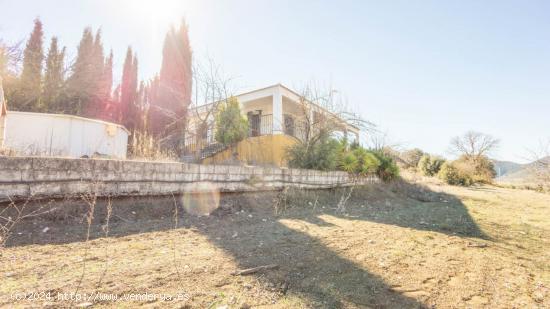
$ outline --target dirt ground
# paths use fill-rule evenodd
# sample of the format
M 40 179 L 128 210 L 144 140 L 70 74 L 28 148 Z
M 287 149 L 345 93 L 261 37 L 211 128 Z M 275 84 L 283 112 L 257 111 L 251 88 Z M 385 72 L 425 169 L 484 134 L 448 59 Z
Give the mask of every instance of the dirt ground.
M 106 201 L 97 202 L 89 241 L 85 241 L 87 228 L 85 215 L 88 204 L 70 202 L 54 203 L 56 210 L 41 217 L 23 221 L 0 253 L 0 307 L 75 307 L 228 308 L 274 307 L 280 308 L 550 308 L 550 196 L 530 191 L 506 189 L 489 186 L 462 188 L 436 184 L 420 185 L 401 183 L 357 188 L 342 211 L 335 209 L 343 191 L 287 191 L 282 193 L 222 194 L 220 207 L 210 216 L 193 216 L 183 211 L 182 198 L 162 198 L 117 200 L 112 202 L 113 211 L 107 223 Z M 234 275 L 235 271 L 266 265 L 277 265 L 248 275 Z M 214 197 L 194 203 L 197 208 L 216 199 Z

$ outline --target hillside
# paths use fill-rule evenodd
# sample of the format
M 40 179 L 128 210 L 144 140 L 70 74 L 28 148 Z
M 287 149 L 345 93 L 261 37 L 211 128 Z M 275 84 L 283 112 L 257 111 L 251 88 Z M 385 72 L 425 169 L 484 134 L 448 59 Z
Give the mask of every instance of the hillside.
M 550 157 L 545 157 L 545 158 L 526 164 L 521 164 L 512 162 L 504 161 L 494 161 L 495 167 L 496 172 L 497 170 L 497 182 L 508 183 L 533 183 L 537 182 L 536 176 L 535 172 L 542 162 L 550 162 Z
M 522 170 L 525 166 L 525 164 L 515 163 L 517 162 L 505 161 L 493 160 L 494 165 L 497 173 L 497 177 L 502 177 L 516 172 Z

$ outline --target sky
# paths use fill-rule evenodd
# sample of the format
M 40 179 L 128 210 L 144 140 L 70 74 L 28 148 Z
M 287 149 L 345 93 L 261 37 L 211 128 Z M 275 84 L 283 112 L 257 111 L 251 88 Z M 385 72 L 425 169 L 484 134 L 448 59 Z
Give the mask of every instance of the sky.
M 54 35 L 68 48 L 69 57 L 74 57 L 84 27 L 101 28 L 105 48 L 114 50 L 115 57 L 115 78 L 119 78 L 126 49 L 130 44 L 138 55 L 141 79 L 148 79 L 160 70 L 163 36 L 172 24 L 178 24 L 184 17 L 189 26 L 189 33 L 195 59 L 213 59 L 232 80 L 237 92 L 280 83 L 297 90 L 309 82 L 331 86 L 344 96 L 350 108 L 377 125 L 378 130 L 386 134 L 388 142 L 404 148 L 418 147 L 428 152 L 448 156 L 449 139 L 470 130 L 484 132 L 502 140 L 494 155 L 496 159 L 526 162 L 529 158 L 529 151 L 550 138 L 550 1 L 469 1 L 346 1 L 182 0 L 81 0 L 77 1 L 0 0 L 0 38 L 10 44 L 27 39 L 32 28 L 32 22 L 38 15 L 44 24 L 46 41 Z

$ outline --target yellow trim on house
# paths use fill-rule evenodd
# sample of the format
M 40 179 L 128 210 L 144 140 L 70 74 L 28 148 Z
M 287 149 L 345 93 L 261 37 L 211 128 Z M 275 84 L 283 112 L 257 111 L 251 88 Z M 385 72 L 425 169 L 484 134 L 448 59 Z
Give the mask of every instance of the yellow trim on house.
M 281 134 L 277 134 L 275 135 L 265 135 L 247 138 L 239 143 L 235 146 L 215 154 L 213 156 L 203 159 L 201 163 L 206 164 L 221 164 L 231 162 L 235 160 L 252 165 L 261 165 L 283 167 L 289 166 L 286 157 L 286 152 L 289 147 L 297 143 L 297 140 L 293 137 Z M 235 149 L 236 159 L 233 155 Z

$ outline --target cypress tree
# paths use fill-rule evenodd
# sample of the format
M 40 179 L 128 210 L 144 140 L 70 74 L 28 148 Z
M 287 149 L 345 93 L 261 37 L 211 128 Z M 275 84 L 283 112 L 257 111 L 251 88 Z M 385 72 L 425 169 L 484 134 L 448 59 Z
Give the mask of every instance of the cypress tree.
M 146 131 L 147 118 L 148 104 L 148 98 L 149 86 L 143 81 L 141 81 L 138 90 L 137 94 L 136 105 L 140 112 L 137 125 L 136 123 L 136 130 L 142 133 Z
M 12 108 L 24 111 L 40 111 L 41 107 L 40 105 L 43 61 L 44 60 L 43 49 L 43 26 L 41 21 L 38 18 L 34 20 L 34 28 L 24 50 L 23 67 L 20 82 L 19 93 L 15 102 L 13 102 Z
M 86 106 L 84 116 L 103 119 L 108 98 L 105 92 L 104 81 L 103 82 L 105 61 L 104 56 L 103 45 L 101 39 L 101 28 L 96 33 L 93 43 L 92 51 L 89 62 L 91 63 L 89 81 L 90 85 L 89 101 Z
M 106 59 L 103 68 L 103 73 L 101 78 L 100 95 L 101 97 L 106 99 L 109 100 L 111 99 L 111 95 L 113 80 L 113 53 L 111 49 L 108 59 L 107 57 Z
M 61 95 L 64 82 L 64 64 L 65 46 L 60 52 L 58 46 L 58 41 L 57 37 L 52 37 L 46 61 L 46 65 L 44 79 L 43 98 L 42 103 L 43 101 L 44 110 L 50 112 L 58 112 L 63 109 L 60 105 Z
M 151 133 L 158 135 L 168 135 L 172 136 L 167 146 L 173 148 L 181 150 L 186 111 L 191 100 L 192 84 L 192 52 L 190 46 L 188 34 L 188 28 L 185 22 L 182 22 L 178 30 L 171 28 L 166 35 L 164 43 L 162 64 L 160 74 L 160 83 L 158 95 L 158 99 L 151 102 L 150 115 L 150 127 Z
M 118 84 L 117 85 L 114 89 L 111 96 L 111 104 L 109 105 L 108 112 L 109 118 L 111 121 L 120 123 L 120 114 L 121 116 L 120 107 L 120 100 L 121 86 L 122 85 Z
M 94 95 L 98 95 L 101 92 L 102 80 L 104 69 L 105 61 L 102 41 L 101 40 L 101 28 L 96 33 L 91 61 L 93 65 L 92 70 L 93 79 L 95 80 L 96 91 L 95 91 Z
M 78 48 L 77 57 L 72 67 L 72 72 L 67 83 L 67 89 L 69 96 L 68 104 L 65 107 L 63 112 L 76 115 L 83 115 L 96 90 L 96 80 L 94 80 L 94 40 L 91 28 L 85 28 L 80 42 Z
M 147 98 L 147 106 L 146 108 L 147 112 L 144 129 L 150 134 L 154 134 L 155 130 L 158 130 L 154 126 L 155 121 L 157 121 L 158 117 L 158 105 L 154 104 L 159 102 L 159 97 L 160 79 L 158 75 L 156 75 L 148 82 L 148 89 L 146 94 Z
M 123 67 L 122 79 L 120 89 L 120 102 L 119 106 L 120 110 L 119 122 L 126 126 L 128 130 L 132 131 L 134 127 L 135 109 L 134 103 L 135 104 L 137 81 L 137 62 L 132 51 L 131 47 L 128 47 Z
M 131 70 L 130 83 L 130 90 L 131 92 L 130 97 L 131 97 L 129 118 L 127 122 L 128 128 L 134 131 L 139 129 L 140 120 L 142 116 L 142 110 L 139 102 L 138 101 L 138 61 L 137 56 L 138 55 L 134 54 L 133 59 Z

